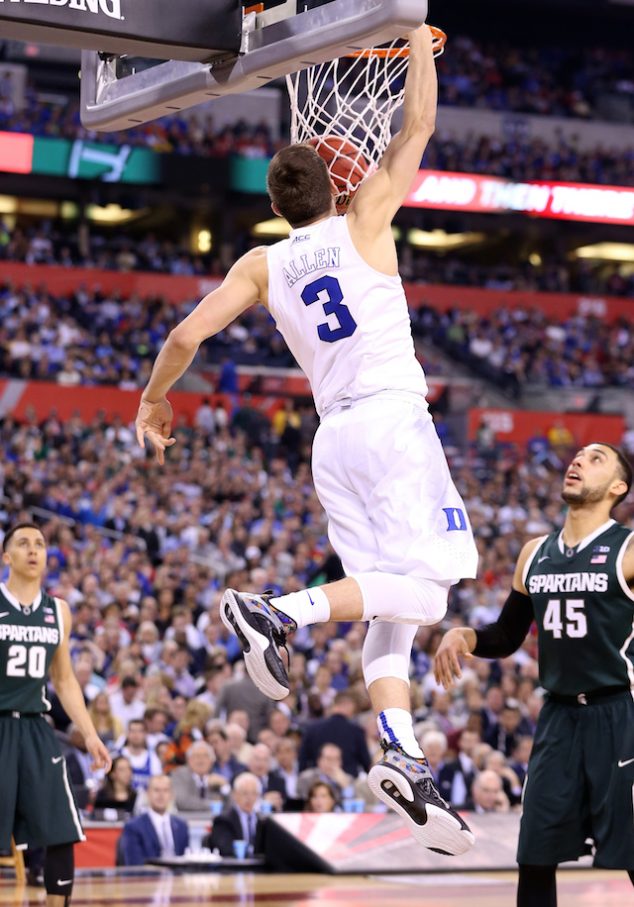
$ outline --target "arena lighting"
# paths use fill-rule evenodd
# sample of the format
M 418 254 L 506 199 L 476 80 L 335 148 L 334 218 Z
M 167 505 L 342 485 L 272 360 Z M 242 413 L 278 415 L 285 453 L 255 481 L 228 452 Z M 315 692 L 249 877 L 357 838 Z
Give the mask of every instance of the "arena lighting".
M 445 251 L 453 250 L 483 243 L 487 240 L 486 234 L 478 232 L 448 233 L 440 228 L 428 231 L 412 228 L 407 233 L 407 242 L 414 247 Z
M 117 204 L 110 204 L 105 206 L 89 205 L 86 208 L 86 215 L 88 220 L 95 223 L 112 226 L 117 225 L 122 225 L 131 222 L 146 213 L 147 209 L 137 209 L 135 210 L 122 208 Z
M 251 236 L 257 236 L 283 238 L 288 236 L 290 231 L 290 226 L 284 218 L 277 217 L 255 224 L 251 229 Z M 395 241 L 400 241 L 402 234 L 400 227 L 392 226 L 392 233 Z
M 8 215 L 17 213 L 18 199 L 10 196 L 0 195 L 0 215 Z
M 571 252 L 571 257 L 586 259 L 628 262 L 634 262 L 634 244 L 605 242 L 579 247 Z
M 205 254 L 210 252 L 212 247 L 212 234 L 210 230 L 206 229 L 202 229 L 197 232 L 196 239 L 196 246 L 198 253 Z
M 290 226 L 284 218 L 276 217 L 255 224 L 251 229 L 252 236 L 265 236 L 282 238 L 288 236 L 290 230 Z

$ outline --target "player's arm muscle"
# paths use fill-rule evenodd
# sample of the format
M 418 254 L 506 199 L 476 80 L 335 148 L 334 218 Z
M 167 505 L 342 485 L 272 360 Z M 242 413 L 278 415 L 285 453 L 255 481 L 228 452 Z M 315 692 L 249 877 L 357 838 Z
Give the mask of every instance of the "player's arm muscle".
M 204 297 L 190 314 L 171 331 L 155 362 L 150 380 L 143 394 L 144 400 L 155 401 L 162 399 L 171 387 L 182 375 L 192 362 L 201 343 L 206 339 L 218 333 L 249 307 L 260 300 L 262 294 L 259 273 L 262 269 L 262 260 L 265 250 L 255 249 L 241 258 L 229 271 L 221 286 Z
M 63 625 L 63 639 L 56 651 L 51 663 L 50 677 L 62 705 L 67 714 L 85 737 L 94 732 L 94 727 L 86 709 L 82 691 L 73 670 L 70 654 L 69 641 L 72 628 L 72 620 L 68 604 L 64 600 L 60 600 L 60 608 Z
M 390 223 L 403 202 L 419 169 L 423 153 L 435 128 L 437 104 L 437 77 L 432 48 L 432 35 L 427 25 L 408 35 L 410 44 L 410 56 L 404 94 L 402 127 L 390 142 L 377 171 L 363 182 L 355 195 L 350 212 L 353 218 L 369 222 L 377 228 Z

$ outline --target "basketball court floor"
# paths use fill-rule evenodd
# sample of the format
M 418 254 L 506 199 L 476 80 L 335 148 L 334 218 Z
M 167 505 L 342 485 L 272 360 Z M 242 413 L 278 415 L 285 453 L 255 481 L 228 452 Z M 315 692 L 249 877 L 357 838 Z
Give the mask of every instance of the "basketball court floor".
M 107 871 L 100 875 L 80 876 L 76 883 L 72 900 L 73 907 L 190 907 L 202 905 L 265 905 L 269 907 L 373 907 L 496 907 L 512 907 L 515 902 L 515 874 L 508 872 L 403 875 L 399 876 L 350 876 L 199 873 L 179 874 L 145 871 L 133 876 Z M 625 873 L 582 870 L 567 870 L 559 872 L 559 907 L 623 907 L 634 902 L 634 891 Z M 43 889 L 29 888 L 18 890 L 10 877 L 0 879 L 0 907 L 39 907 L 45 900 Z

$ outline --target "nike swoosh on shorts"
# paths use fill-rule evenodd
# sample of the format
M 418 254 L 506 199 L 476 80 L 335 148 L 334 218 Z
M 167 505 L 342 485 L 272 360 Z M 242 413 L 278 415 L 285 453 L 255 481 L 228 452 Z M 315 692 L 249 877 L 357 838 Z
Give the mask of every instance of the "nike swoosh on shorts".
M 618 765 L 619 768 L 624 767 L 632 763 L 634 763 L 634 758 L 630 758 L 632 759 L 624 760 L 619 760 Z

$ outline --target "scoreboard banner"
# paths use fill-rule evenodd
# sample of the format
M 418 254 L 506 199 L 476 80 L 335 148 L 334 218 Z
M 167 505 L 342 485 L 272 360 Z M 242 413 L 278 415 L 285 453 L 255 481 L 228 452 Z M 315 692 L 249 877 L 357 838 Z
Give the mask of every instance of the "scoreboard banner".
M 161 159 L 159 155 L 145 148 L 97 142 L 80 139 L 73 141 L 58 138 L 36 137 L 30 134 L 5 132 L 0 132 L 0 172 L 59 176 L 75 179 L 90 179 L 113 183 L 154 184 L 161 182 Z
M 577 183 L 542 181 L 517 182 L 493 176 L 445 171 L 420 170 L 405 201 L 403 206 L 450 210 L 495 213 L 517 212 L 536 217 L 589 222 L 634 225 L 634 188 Z

